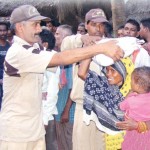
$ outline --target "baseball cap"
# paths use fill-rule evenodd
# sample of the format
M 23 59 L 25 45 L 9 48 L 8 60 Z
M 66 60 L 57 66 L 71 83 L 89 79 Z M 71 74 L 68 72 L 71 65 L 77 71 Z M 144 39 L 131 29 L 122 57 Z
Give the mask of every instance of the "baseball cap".
M 14 9 L 10 17 L 10 23 L 13 24 L 23 21 L 28 21 L 26 20 L 33 21 L 43 20 L 47 21 L 51 20 L 50 18 L 42 16 L 40 14 L 34 6 L 30 5 L 22 5 Z
M 107 21 L 106 16 L 103 10 L 98 8 L 96 9 L 92 9 L 88 12 L 86 14 L 85 19 L 86 23 L 88 21 L 98 22 L 99 23 L 104 22 L 108 22 L 108 19 Z

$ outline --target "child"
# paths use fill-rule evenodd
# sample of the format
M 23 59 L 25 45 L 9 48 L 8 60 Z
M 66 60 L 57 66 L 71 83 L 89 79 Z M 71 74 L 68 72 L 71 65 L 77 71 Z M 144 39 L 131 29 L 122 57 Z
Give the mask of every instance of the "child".
M 149 150 L 150 146 L 150 131 L 144 132 L 142 135 L 140 132 L 148 130 L 145 124 L 144 125 L 144 121 L 149 121 L 150 119 L 150 67 L 140 67 L 138 68 L 137 68 L 133 71 L 131 79 L 131 87 L 132 93 L 130 93 L 124 101 L 120 103 L 120 106 L 121 110 L 125 111 L 127 117 L 131 118 L 139 122 L 138 125 L 138 129 L 136 130 L 131 131 L 127 131 L 124 141 L 122 145 L 122 150 Z
M 129 94 L 126 99 L 122 102 L 121 102 L 120 106 L 121 110 L 125 111 L 127 116 L 137 121 L 145 121 L 150 120 L 150 99 L 150 67 L 139 67 L 141 68 L 136 68 L 133 72 L 131 78 L 131 87 L 132 93 Z

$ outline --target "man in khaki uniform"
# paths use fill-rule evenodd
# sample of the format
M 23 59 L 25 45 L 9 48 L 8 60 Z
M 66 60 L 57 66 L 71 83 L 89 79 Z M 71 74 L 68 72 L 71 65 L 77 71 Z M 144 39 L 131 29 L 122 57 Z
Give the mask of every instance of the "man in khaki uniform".
M 77 62 L 83 59 L 86 59 L 95 55 L 101 53 L 105 54 L 111 57 L 115 60 L 119 59 L 124 56 L 122 50 L 118 47 L 114 41 L 108 42 L 104 44 L 94 45 L 90 47 L 75 49 L 71 51 L 67 51 L 58 53 L 53 52 L 43 51 L 42 47 L 37 44 L 38 40 L 37 36 L 42 30 L 40 24 L 40 20 L 49 19 L 40 15 L 36 8 L 30 5 L 22 5 L 15 9 L 12 13 L 10 19 L 11 24 L 14 26 L 15 33 L 16 35 L 13 40 L 14 42 L 8 51 L 5 59 L 4 66 L 5 70 L 4 79 L 4 94 L 0 116 L 0 150 L 45 150 L 45 138 L 44 140 L 45 133 L 44 126 L 42 120 L 42 86 L 43 74 L 46 68 L 55 66 L 60 65 L 65 65 Z M 112 47 L 111 53 L 109 53 L 108 46 Z
M 72 90 L 71 95 L 72 100 L 76 102 L 75 116 L 74 120 L 73 137 L 73 150 L 103 150 L 105 149 L 104 134 L 100 131 L 97 128 L 94 122 L 91 121 L 90 125 L 87 126 L 83 121 L 83 97 L 84 81 L 81 80 L 78 76 L 78 64 L 74 64 L 73 81 L 73 86 Z M 97 36 L 103 38 L 104 36 L 104 26 L 103 22 L 108 22 L 104 13 L 103 10 L 99 9 L 92 9 L 86 14 L 85 19 L 85 25 L 89 36 Z M 62 45 L 62 50 L 69 49 L 77 47 L 82 47 L 82 40 L 80 40 L 84 37 L 80 35 L 75 35 L 77 36 L 71 36 L 64 39 Z M 96 71 L 99 75 L 100 73 L 100 69 L 98 65 L 97 65 L 93 62 L 91 62 L 90 67 L 90 69 Z

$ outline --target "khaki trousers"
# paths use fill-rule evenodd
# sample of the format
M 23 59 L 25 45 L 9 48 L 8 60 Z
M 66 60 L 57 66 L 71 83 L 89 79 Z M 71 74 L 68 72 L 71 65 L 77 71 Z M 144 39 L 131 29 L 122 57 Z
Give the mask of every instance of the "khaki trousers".
M 0 150 L 46 150 L 45 143 L 45 138 L 42 138 L 36 141 L 30 142 L 11 142 L 9 141 L 10 142 L 4 141 L 0 141 Z
M 87 126 L 83 121 L 83 108 L 82 104 L 77 104 L 76 102 L 76 107 L 74 120 L 73 133 L 73 150 L 105 150 L 105 138 L 104 133 L 98 130 L 94 122 L 91 121 L 90 125 Z

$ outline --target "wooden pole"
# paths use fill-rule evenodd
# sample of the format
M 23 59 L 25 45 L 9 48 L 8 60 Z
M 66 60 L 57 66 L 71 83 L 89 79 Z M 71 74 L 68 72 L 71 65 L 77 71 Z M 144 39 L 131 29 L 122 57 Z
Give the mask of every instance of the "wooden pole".
M 126 19 L 125 12 L 125 4 L 124 0 L 111 0 L 111 4 L 112 14 L 112 19 L 114 34 L 114 36 L 116 36 L 116 32 L 119 26 L 123 25 L 124 24 Z

